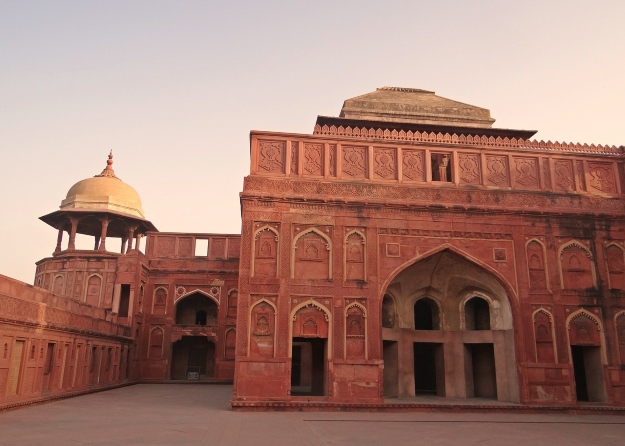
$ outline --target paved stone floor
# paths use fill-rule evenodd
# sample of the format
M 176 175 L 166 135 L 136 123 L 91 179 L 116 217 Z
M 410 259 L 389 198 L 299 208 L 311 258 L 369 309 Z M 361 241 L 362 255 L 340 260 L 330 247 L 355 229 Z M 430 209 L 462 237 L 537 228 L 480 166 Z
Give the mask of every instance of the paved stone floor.
M 276 412 L 264 413 L 231 412 L 228 405 L 232 386 L 202 385 L 144 384 L 17 409 L 0 414 L 0 445 L 209 445 L 294 446 L 323 445 L 528 445 L 532 446 L 625 445 L 625 418 L 621 416 L 595 415 L 556 415 L 407 413 Z

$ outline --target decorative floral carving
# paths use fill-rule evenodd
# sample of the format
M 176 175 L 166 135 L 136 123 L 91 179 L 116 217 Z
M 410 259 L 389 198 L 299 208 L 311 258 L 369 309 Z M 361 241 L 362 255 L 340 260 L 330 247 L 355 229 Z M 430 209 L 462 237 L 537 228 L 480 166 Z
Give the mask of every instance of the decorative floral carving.
M 396 149 L 376 149 L 374 151 L 374 171 L 377 176 L 384 179 L 397 179 L 396 156 Z
M 613 193 L 616 191 L 611 164 L 605 163 L 588 163 L 591 178 L 589 182 L 590 186 L 594 189 L 604 193 Z
M 515 182 L 527 188 L 539 188 L 538 167 L 538 160 L 535 158 L 514 158 L 515 170 Z
M 336 144 L 330 144 L 329 147 L 329 175 L 335 177 L 337 173 L 336 172 L 336 156 L 337 148 Z
M 480 168 L 480 160 L 478 154 L 459 154 L 460 184 L 471 184 L 475 185 L 480 184 L 480 179 L 481 175 Z
M 354 178 L 365 178 L 367 169 L 366 154 L 366 147 L 355 147 L 343 146 L 343 155 L 342 172 Z
M 509 186 L 508 166 L 507 157 L 501 156 L 486 156 L 486 163 L 488 171 L 487 180 L 491 183 L 497 186 Z
M 304 167 L 305 173 L 312 175 L 323 176 L 323 144 L 304 144 Z
M 269 173 L 284 173 L 284 164 L 285 142 L 279 141 L 275 142 L 267 141 L 259 141 L 259 159 L 258 166 L 266 172 Z
M 425 179 L 424 171 L 423 166 L 423 152 L 419 150 L 410 150 L 406 149 L 402 151 L 402 163 L 403 175 L 404 177 L 414 181 L 424 181 Z
M 574 183 L 573 176 L 572 165 L 571 161 L 567 160 L 556 160 L 554 163 L 555 179 L 555 183 L 557 187 L 561 190 L 566 191 L 574 191 Z
M 299 174 L 298 173 L 298 142 L 296 141 L 292 141 L 291 144 L 291 163 L 290 172 L 295 175 Z

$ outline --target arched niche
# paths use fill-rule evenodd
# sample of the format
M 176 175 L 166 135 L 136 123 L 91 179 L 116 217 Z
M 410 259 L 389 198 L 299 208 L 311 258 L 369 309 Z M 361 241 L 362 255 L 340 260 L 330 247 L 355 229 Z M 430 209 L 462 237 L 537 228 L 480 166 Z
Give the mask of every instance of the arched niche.
M 440 330 L 441 325 L 440 322 L 440 309 L 438 303 L 433 299 L 429 297 L 421 297 L 414 302 L 413 309 L 414 330 Z
M 248 326 L 250 331 L 249 335 L 250 341 L 248 344 L 248 355 L 251 357 L 257 357 L 270 358 L 275 356 L 276 345 L 275 340 L 276 314 L 276 308 L 274 303 L 266 299 L 261 299 L 251 307 Z
M 596 286 L 596 276 L 592 253 L 583 243 L 576 240 L 573 240 L 560 247 L 559 253 L 561 280 L 561 285 L 562 289 L 569 289 L 573 290 L 593 288 Z
M 168 290 L 166 286 L 156 286 L 153 293 L 152 312 L 155 314 L 165 314 L 166 310 L 168 294 Z
M 345 358 L 350 359 L 359 359 L 357 358 L 367 359 L 368 355 L 367 348 L 367 335 L 366 310 L 364 306 L 356 301 L 346 306 L 345 311 L 345 335 L 346 341 L 345 354 Z
M 216 301 L 210 296 L 198 290 L 190 293 L 176 300 L 175 313 L 175 325 L 199 325 L 216 326 L 218 318 L 218 306 Z
M 291 279 L 318 280 L 332 280 L 332 241 L 327 235 L 315 228 L 309 228 L 302 231 L 294 237 L 291 249 L 292 253 L 291 258 Z
M 469 331 L 476 330 L 491 330 L 491 309 L 490 302 L 482 296 L 478 295 L 474 295 L 467 298 L 464 302 L 463 308 L 464 318 L 464 329 Z
M 540 240 L 532 239 L 526 243 L 526 255 L 530 288 L 536 290 L 549 289 L 548 276 L 546 260 L 546 250 L 544 245 Z
M 615 243 L 611 243 L 605 249 L 606 260 L 608 271 L 609 283 L 610 289 L 616 289 L 625 290 L 625 259 L 623 247 Z
M 237 314 L 238 304 L 238 289 L 232 289 L 228 291 L 227 300 L 227 316 L 236 318 Z
M 619 360 L 620 364 L 625 366 L 625 311 L 621 311 L 615 315 L 614 321 L 616 333 L 616 337 L 618 345 Z
M 346 234 L 344 241 L 344 248 L 345 246 L 344 257 L 345 260 L 344 269 L 345 280 L 351 280 L 366 281 L 366 239 L 363 233 L 357 230 L 352 230 Z
M 152 328 L 149 335 L 149 350 L 148 354 L 149 358 L 161 358 L 163 354 L 164 332 L 161 327 L 157 326 Z
M 535 341 L 536 356 L 535 360 L 539 363 L 557 363 L 557 351 L 555 341 L 555 335 L 552 314 L 544 308 L 540 308 L 533 312 L 534 339 Z
M 224 358 L 227 360 L 235 360 L 236 340 L 236 328 L 228 328 L 225 333 L 224 352 Z
M 103 281 L 102 276 L 97 274 L 93 274 L 88 277 L 86 282 L 85 293 L 85 303 L 95 306 L 99 306 L 100 304 L 101 297 L 103 285 Z
M 260 277 L 273 278 L 278 277 L 278 272 L 279 264 L 278 260 L 279 246 L 279 234 L 276 228 L 269 225 L 265 225 L 255 230 L 253 239 L 252 254 L 252 260 L 250 270 L 250 277 Z

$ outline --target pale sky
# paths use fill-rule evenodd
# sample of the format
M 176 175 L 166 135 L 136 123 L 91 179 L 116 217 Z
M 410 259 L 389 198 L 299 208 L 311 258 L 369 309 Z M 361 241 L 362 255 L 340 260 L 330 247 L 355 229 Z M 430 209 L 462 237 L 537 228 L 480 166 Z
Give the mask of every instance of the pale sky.
M 109 150 L 114 150 L 116 175 L 139 191 L 147 217 L 162 231 L 240 233 L 239 193 L 249 166 L 249 130 L 311 133 L 317 115 L 338 116 L 344 100 L 388 85 L 432 90 L 444 97 L 490 109 L 496 127 L 538 130 L 537 139 L 617 145 L 625 144 L 623 105 L 625 101 L 625 1 L 588 1 L 478 1 L 338 1 L 58 1 L 0 0 L 0 261 L 0 273 L 32 284 L 36 261 L 53 253 L 57 232 L 37 218 L 56 210 L 72 184 L 102 171 Z

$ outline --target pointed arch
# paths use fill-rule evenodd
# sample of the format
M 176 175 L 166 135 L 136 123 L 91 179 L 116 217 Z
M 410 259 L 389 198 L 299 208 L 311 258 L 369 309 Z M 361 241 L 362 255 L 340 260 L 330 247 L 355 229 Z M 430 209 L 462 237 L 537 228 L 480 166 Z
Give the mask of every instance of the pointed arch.
M 611 242 L 604 247 L 604 251 L 608 272 L 608 281 L 610 289 L 625 289 L 625 248 L 616 242 Z
M 85 282 L 84 296 L 83 301 L 92 305 L 96 306 L 100 306 L 101 301 L 102 297 L 102 292 L 104 285 L 104 280 L 102 275 L 95 273 L 91 273 L 87 278 Z M 98 281 L 92 281 L 92 279 L 98 277 Z M 95 301 L 97 297 L 97 303 L 90 303 Z
M 291 311 L 289 317 L 288 347 L 288 358 L 292 358 L 293 328 L 293 323 L 295 320 L 297 312 L 302 309 L 308 307 L 314 307 L 321 311 L 324 315 L 325 319 L 328 323 L 327 359 L 329 361 L 332 357 L 332 349 L 333 345 L 332 341 L 333 337 L 333 332 L 332 313 L 328 308 L 311 298 L 295 306 Z
M 434 293 L 424 292 L 413 297 L 410 301 L 412 309 L 413 319 L 412 327 L 417 330 L 422 328 L 417 328 L 416 313 L 415 306 L 422 301 L 428 305 L 431 312 L 431 318 L 432 326 L 431 330 L 442 330 L 443 326 L 443 313 L 440 301 L 432 295 Z M 433 304 L 435 308 L 431 308 Z
M 518 301 L 517 284 L 512 284 L 503 276 L 501 272 L 464 251 L 448 243 L 444 244 L 418 255 L 396 267 L 388 276 L 385 281 L 381 284 L 380 293 L 385 292 L 394 279 L 403 271 L 412 265 L 441 252 L 448 251 L 457 255 L 483 269 L 490 274 L 495 277 L 505 290 L 508 296 L 513 309 L 517 310 Z
M 542 288 L 541 286 L 544 282 L 544 288 L 550 290 L 548 263 L 547 260 L 547 251 L 544 243 L 537 238 L 529 238 L 525 244 L 526 262 L 528 270 L 528 275 L 530 286 L 530 288 Z M 537 254 L 532 252 L 531 245 L 533 243 L 537 245 L 542 255 L 540 259 L 540 266 L 536 265 L 532 256 Z
M 344 238 L 343 268 L 344 274 L 344 280 L 367 280 L 367 251 L 366 238 L 362 231 L 357 229 L 353 229 L 346 234 Z M 360 240 L 360 248 L 357 252 L 353 248 L 358 245 L 355 243 L 350 243 L 350 238 L 353 236 L 357 236 Z
M 349 319 L 349 310 L 353 308 L 357 309 L 361 312 L 362 318 L 362 337 L 358 340 L 362 345 L 363 355 L 365 360 L 368 359 L 368 335 L 367 312 L 366 308 L 361 303 L 357 302 L 353 302 L 345 307 L 344 316 L 345 320 L 344 327 L 344 337 L 346 341 L 346 347 L 344 350 L 343 358 L 346 359 L 348 358 L 348 345 L 350 336 L 348 323 Z
M 252 348 L 252 342 L 254 335 L 253 329 L 257 324 L 253 322 L 252 318 L 253 318 L 255 308 L 263 304 L 269 305 L 273 311 L 273 321 L 268 321 L 271 332 L 270 334 L 272 342 L 272 357 L 276 357 L 276 350 L 277 346 L 276 337 L 276 328 L 278 323 L 277 316 L 278 314 L 276 305 L 267 298 L 261 298 L 250 306 L 248 313 L 247 320 L 248 333 L 247 336 L 249 342 L 247 342 L 247 356 L 250 357 Z
M 563 263 L 563 258 L 565 251 L 575 249 L 581 250 L 589 261 L 590 278 L 592 283 L 581 282 L 577 287 L 571 289 L 582 288 L 591 288 L 582 285 L 591 285 L 591 287 L 596 287 L 597 281 L 594 263 L 594 258 L 590 249 L 582 242 L 574 239 L 560 246 L 558 250 L 558 261 L 561 283 L 561 289 L 568 289 L 565 287 L 571 283 L 575 286 L 580 282 L 580 277 L 583 281 L 584 274 L 579 274 L 584 272 L 583 268 L 583 264 L 579 257 L 572 255 L 569 260 L 569 264 L 565 270 Z
M 56 274 L 53 279 L 51 283 L 51 292 L 54 294 L 60 295 L 64 295 L 64 291 L 66 283 L 65 282 L 65 276 L 62 274 Z M 60 281 L 58 280 L 56 279 L 60 279 Z
M 211 294 L 199 289 L 194 289 L 194 290 L 186 292 L 183 294 L 175 298 L 174 303 L 174 305 L 178 305 L 179 302 L 184 299 L 194 294 L 200 294 L 208 298 L 214 302 L 218 307 L 219 305 L 219 299 L 212 295 Z
M 488 309 L 489 330 L 494 330 L 512 328 L 511 326 L 507 327 L 502 325 L 501 317 L 498 316 L 500 312 L 498 310 L 499 306 L 497 301 L 487 294 L 481 291 L 475 290 L 464 294 L 466 295 L 460 299 L 459 305 L 460 323 L 460 329 L 464 331 L 469 329 L 467 326 L 467 304 L 474 299 L 480 299 L 486 302 Z
M 238 288 L 233 288 L 227 291 L 227 310 L 226 312 L 228 317 L 237 317 L 238 303 Z
M 160 326 L 155 326 L 150 329 L 149 334 L 149 343 L 148 358 L 162 358 L 163 354 L 164 342 L 164 329 Z
M 386 290 L 381 300 L 381 309 L 380 313 L 382 318 L 380 326 L 386 328 L 398 328 L 399 324 L 398 317 L 399 317 L 397 309 L 397 298 L 391 290 Z
M 539 360 L 541 356 L 539 353 L 539 344 L 544 343 L 544 340 L 540 339 L 540 335 L 536 326 L 538 314 L 542 314 L 547 317 L 550 324 L 549 331 L 550 329 L 550 334 L 551 344 L 553 356 L 553 362 L 556 363 L 558 362 L 558 355 L 555 332 L 555 327 L 553 315 L 546 308 L 541 307 L 532 312 L 532 319 L 534 326 L 533 334 L 536 352 L 535 353 L 536 358 L 536 362 L 544 362 Z
M 291 246 L 291 279 L 295 279 L 295 267 L 296 253 L 297 243 L 299 239 L 308 234 L 313 233 L 321 237 L 326 243 L 326 249 L 328 252 L 328 280 L 332 280 L 333 265 L 333 245 L 331 239 L 325 234 L 319 230 L 313 227 L 310 227 L 298 233 L 293 239 Z
M 569 349 L 569 362 L 572 362 L 571 343 L 571 339 L 570 334 L 571 324 L 574 320 L 583 316 L 591 320 L 596 326 L 598 330 L 599 336 L 602 365 L 608 365 L 604 329 L 600 319 L 595 315 L 583 308 L 582 308 L 570 314 L 566 319 L 565 324 L 567 336 L 567 341 Z
M 234 360 L 236 351 L 236 327 L 230 327 L 225 330 L 224 335 L 224 359 L 229 360 Z
M 252 251 L 250 269 L 250 277 L 256 277 L 257 270 L 256 265 L 257 260 L 261 259 L 266 263 L 270 263 L 275 269 L 274 273 L 269 275 L 261 274 L 267 277 L 279 277 L 280 262 L 278 261 L 280 249 L 280 235 L 277 229 L 267 224 L 266 224 L 254 231 L 252 239 Z M 269 250 L 265 255 L 260 256 L 258 252 L 262 251 L 263 246 L 258 247 L 257 244 L 263 232 L 268 232 L 274 235 L 275 246 L 273 249 L 270 244 L 267 245 Z

